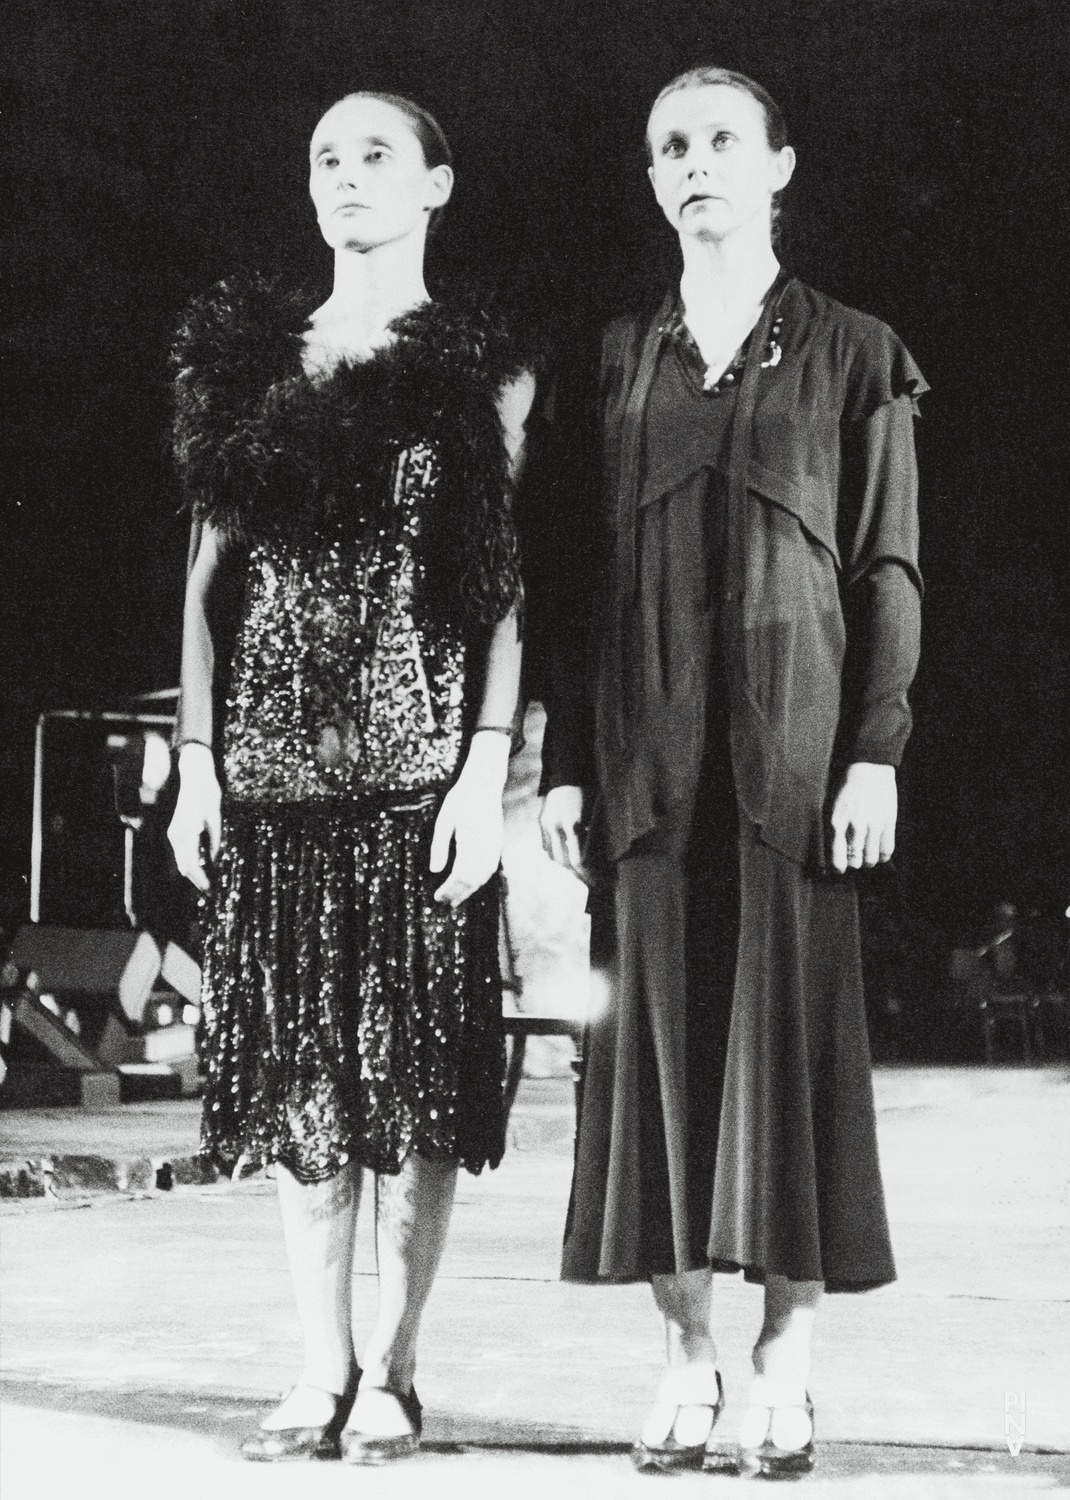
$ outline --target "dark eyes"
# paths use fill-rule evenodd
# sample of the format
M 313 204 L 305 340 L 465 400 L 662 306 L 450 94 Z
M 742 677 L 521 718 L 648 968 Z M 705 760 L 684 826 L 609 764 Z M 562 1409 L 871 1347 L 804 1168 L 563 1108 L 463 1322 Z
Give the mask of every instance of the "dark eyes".
M 375 164 L 385 161 L 390 157 L 386 148 L 370 148 L 365 154 L 363 158 L 365 162 Z M 330 170 L 340 166 L 340 159 L 334 153 L 326 153 L 316 158 L 316 167 Z
M 669 137 L 661 148 L 661 154 L 671 159 L 678 159 L 686 155 L 689 143 L 682 137 Z M 712 136 L 711 143 L 714 150 L 724 150 L 734 142 L 735 138 L 728 130 L 719 130 Z

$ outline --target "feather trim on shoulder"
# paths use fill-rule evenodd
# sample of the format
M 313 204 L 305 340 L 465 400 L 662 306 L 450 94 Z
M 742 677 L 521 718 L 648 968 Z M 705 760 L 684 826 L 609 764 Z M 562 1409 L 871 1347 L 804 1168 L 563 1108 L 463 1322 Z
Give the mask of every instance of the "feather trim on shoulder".
M 441 472 L 440 491 L 423 527 L 419 546 L 436 612 L 447 609 L 446 594 L 460 599 L 465 614 L 487 623 L 506 614 L 520 590 L 507 461 L 495 398 L 522 367 L 501 318 L 461 300 L 423 305 L 394 321 L 394 342 L 363 362 L 338 365 L 327 377 L 311 379 L 301 365 L 301 337 L 315 302 L 308 294 L 280 292 L 275 282 L 250 278 L 222 283 L 192 304 L 176 339 L 174 450 L 191 508 L 226 534 L 250 540 L 287 531 L 338 527 L 364 535 L 381 524 L 392 497 L 387 479 L 399 451 L 425 442 L 435 448 Z

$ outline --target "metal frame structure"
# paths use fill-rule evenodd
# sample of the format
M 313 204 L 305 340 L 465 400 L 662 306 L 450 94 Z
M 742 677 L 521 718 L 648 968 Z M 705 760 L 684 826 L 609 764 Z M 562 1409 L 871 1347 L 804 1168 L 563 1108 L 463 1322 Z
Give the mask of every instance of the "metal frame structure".
M 35 735 L 34 776 L 31 851 L 30 918 L 32 923 L 39 923 L 43 851 L 43 814 L 45 731 L 50 719 L 107 724 L 119 724 L 137 728 L 174 727 L 175 715 L 134 708 L 128 711 L 65 709 L 46 710 L 38 716 Z M 130 910 L 131 854 L 132 829 L 126 828 L 126 853 L 124 877 L 124 897 L 128 914 Z M 165 689 L 136 697 L 135 703 L 150 703 L 178 698 L 178 689 Z

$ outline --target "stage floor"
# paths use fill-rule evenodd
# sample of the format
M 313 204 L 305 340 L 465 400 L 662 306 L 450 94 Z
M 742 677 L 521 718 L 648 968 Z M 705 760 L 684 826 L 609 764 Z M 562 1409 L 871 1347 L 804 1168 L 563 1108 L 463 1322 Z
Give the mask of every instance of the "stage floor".
M 567 1080 L 525 1082 L 513 1124 L 511 1149 L 499 1171 L 461 1180 L 453 1235 L 425 1322 L 418 1385 L 426 1410 L 425 1451 L 393 1470 L 353 1472 L 335 1465 L 273 1469 L 241 1463 L 236 1446 L 262 1409 L 297 1375 L 298 1336 L 271 1182 L 263 1180 L 141 1193 L 71 1191 L 61 1198 L 1 1200 L 4 1410 L 0 1436 L 0 1488 L 5 1500 L 47 1500 L 68 1492 L 119 1497 L 322 1495 L 615 1496 L 675 1484 L 677 1493 L 731 1494 L 739 1480 L 691 1476 L 661 1480 L 633 1475 L 626 1453 L 656 1384 L 661 1342 L 646 1287 L 589 1289 L 562 1285 L 555 1277 L 570 1176 L 571 1097 Z M 820 1464 L 808 1492 L 848 1497 L 1003 1496 L 1070 1485 L 1070 1069 L 901 1068 L 876 1071 L 880 1143 L 900 1281 L 874 1294 L 827 1299 L 819 1321 L 813 1382 Z M 90 1115 L 33 1110 L 0 1114 L 3 1155 L 167 1156 L 195 1150 L 196 1111 L 187 1103 Z M 760 1319 L 760 1290 L 719 1276 L 714 1304 L 728 1403 L 721 1430 L 730 1441 L 742 1409 L 749 1351 Z M 368 1329 L 375 1301 L 374 1254 L 365 1222 L 357 1256 L 357 1328 Z M 1025 1396 L 1025 1442 L 1015 1458 L 1004 1441 L 1007 1392 Z

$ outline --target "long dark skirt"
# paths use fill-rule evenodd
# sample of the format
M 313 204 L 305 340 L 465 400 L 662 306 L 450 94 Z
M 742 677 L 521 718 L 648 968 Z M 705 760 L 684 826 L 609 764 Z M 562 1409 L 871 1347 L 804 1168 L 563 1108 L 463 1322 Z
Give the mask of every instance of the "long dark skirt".
M 373 808 L 252 807 L 233 803 L 225 809 L 223 842 L 210 907 L 203 990 L 207 1079 L 202 1131 L 203 1149 L 217 1160 L 281 1161 L 303 1182 L 325 1181 L 349 1162 L 395 1174 L 410 1151 L 434 1159 L 458 1161 L 472 1172 L 499 1162 L 503 1147 L 502 1088 L 504 1053 L 498 949 L 499 898 L 496 878 L 455 911 L 433 902 L 432 893 L 442 879 L 427 870 L 439 794 L 417 795 Z
M 762 1281 L 768 1274 L 824 1282 L 829 1291 L 864 1290 L 895 1278 L 880 1177 L 860 964 L 857 901 L 852 879 L 811 875 L 739 828 L 726 753 L 708 757 L 696 807 L 681 810 L 651 846 L 640 846 L 620 862 L 593 918 L 610 950 L 611 1006 L 589 1029 L 573 1185 L 561 1271 L 565 1280 L 625 1282 L 710 1266 Z

